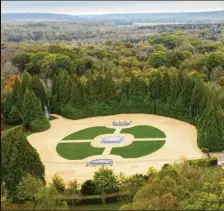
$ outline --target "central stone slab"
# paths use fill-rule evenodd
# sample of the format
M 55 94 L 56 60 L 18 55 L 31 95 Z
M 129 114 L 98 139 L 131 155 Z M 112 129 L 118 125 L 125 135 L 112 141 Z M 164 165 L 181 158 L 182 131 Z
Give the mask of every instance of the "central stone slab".
M 106 136 L 108 137 L 103 137 L 100 142 L 102 144 L 119 144 L 125 142 L 125 137 L 123 136 Z
M 134 139 L 134 136 L 131 134 L 103 134 L 105 135 L 100 135 L 94 138 L 91 142 L 91 146 L 99 148 L 114 147 L 121 147 L 126 146 L 132 143 Z

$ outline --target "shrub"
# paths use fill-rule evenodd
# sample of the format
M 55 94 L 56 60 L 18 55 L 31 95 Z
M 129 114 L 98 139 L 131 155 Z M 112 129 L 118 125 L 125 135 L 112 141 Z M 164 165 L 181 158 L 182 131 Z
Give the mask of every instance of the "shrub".
M 29 125 L 31 130 L 35 132 L 40 132 L 45 130 L 51 127 L 50 126 L 49 120 L 48 120 L 44 117 L 41 118 L 39 118 L 32 121 L 31 122 Z
M 62 116 L 63 116 L 70 119 L 77 119 L 81 118 L 83 114 L 82 110 L 78 109 L 74 107 L 70 104 L 68 104 L 63 108 L 62 108 L 61 112 Z
M 158 171 L 152 166 L 151 165 L 147 171 L 146 176 L 147 174 L 148 178 L 154 178 L 158 173 Z
M 21 181 L 17 187 L 17 195 L 18 199 L 23 200 L 28 200 L 34 203 L 36 194 L 40 189 L 43 185 L 43 183 L 40 179 L 29 174 L 25 176 L 24 176 Z
M 78 180 L 74 180 L 69 182 L 67 187 L 66 190 L 66 194 L 71 195 L 73 195 L 78 194 L 79 190 L 78 192 L 79 188 L 79 185 L 77 181 Z
M 164 164 L 162 168 L 163 169 L 164 169 L 170 166 L 170 164 Z
M 55 174 L 52 179 L 52 181 L 51 186 L 55 188 L 56 188 L 56 190 L 60 193 L 64 192 L 65 190 L 65 185 L 63 179 L 61 178 L 56 174 Z
M 81 186 L 81 194 L 84 195 L 94 195 L 96 192 L 96 185 L 94 181 L 95 180 L 88 180 L 84 182 Z
M 123 191 L 128 192 L 129 196 L 131 196 L 131 198 L 135 195 L 139 188 L 143 186 L 146 182 L 147 178 L 148 177 L 142 174 L 135 174 L 133 175 L 132 175 L 123 179 L 124 180 L 120 181 L 121 185 L 120 183 L 120 190 Z
M 217 165 L 218 161 L 217 158 L 211 158 L 209 159 L 199 159 L 186 161 L 187 163 L 188 161 L 190 165 L 203 166 L 212 166 Z
M 102 204 L 102 199 L 98 197 L 94 198 L 87 198 L 78 200 L 74 203 L 77 205 L 83 205 L 98 204 Z

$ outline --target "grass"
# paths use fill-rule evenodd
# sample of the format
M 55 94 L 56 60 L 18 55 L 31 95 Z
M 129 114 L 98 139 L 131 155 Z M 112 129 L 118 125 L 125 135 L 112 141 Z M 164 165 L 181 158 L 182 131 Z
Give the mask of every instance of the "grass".
M 127 133 L 131 134 L 136 138 L 165 138 L 166 136 L 164 132 L 156 128 L 151 126 L 141 125 L 140 126 L 136 126 L 131 128 L 122 129 L 121 133 Z
M 60 143 L 58 144 L 56 149 L 58 154 L 62 157 L 69 160 L 80 160 L 90 156 L 99 155 L 103 154 L 104 148 L 95 148 L 90 145 L 90 142 L 83 142 L 81 143 Z
M 136 158 L 140 157 L 145 156 L 154 152 L 161 148 L 165 143 L 165 141 L 134 141 L 132 144 L 125 147 L 116 148 L 112 148 L 111 154 L 116 155 L 118 155 L 124 158 Z
M 65 140 L 79 140 L 92 139 L 99 135 L 111 133 L 114 133 L 115 129 L 108 128 L 103 126 L 99 126 L 95 127 L 92 127 L 81 130 L 73 133 L 69 135 L 62 139 Z

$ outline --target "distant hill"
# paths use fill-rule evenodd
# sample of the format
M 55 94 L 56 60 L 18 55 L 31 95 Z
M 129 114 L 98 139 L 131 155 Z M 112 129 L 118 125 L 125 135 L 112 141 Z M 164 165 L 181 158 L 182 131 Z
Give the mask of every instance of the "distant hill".
M 87 18 L 90 20 L 112 21 L 122 21 L 143 22 L 179 22 L 183 23 L 204 22 L 224 22 L 224 11 L 213 11 L 209 12 L 195 12 L 175 13 L 139 13 L 119 14 L 115 14 L 95 15 L 90 15 L 80 16 L 83 17 Z
M 24 21 L 33 20 L 40 21 L 38 20 L 45 21 L 43 20 L 61 21 L 73 21 L 78 22 L 87 20 L 86 19 L 86 18 L 78 16 L 62 14 L 46 13 L 2 13 L 1 16 L 2 22 L 9 21 Z
M 83 22 L 92 21 L 117 22 L 124 22 L 122 23 L 129 22 L 167 22 L 190 23 L 195 23 L 218 22 L 224 22 L 224 11 L 212 11 L 210 12 L 196 12 L 174 13 L 139 13 L 117 14 L 93 15 L 85 15 L 81 16 L 61 14 L 45 13 L 5 13 L 1 14 L 2 22 L 9 21 L 25 21 L 32 20 L 41 21 L 45 20 L 64 21 Z

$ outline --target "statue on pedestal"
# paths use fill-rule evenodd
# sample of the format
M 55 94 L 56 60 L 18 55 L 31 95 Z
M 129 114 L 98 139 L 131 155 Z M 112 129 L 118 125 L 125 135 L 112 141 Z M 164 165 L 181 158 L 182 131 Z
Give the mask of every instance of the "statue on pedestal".
M 49 114 L 47 106 L 44 106 L 44 110 L 46 118 L 49 119 Z

